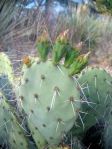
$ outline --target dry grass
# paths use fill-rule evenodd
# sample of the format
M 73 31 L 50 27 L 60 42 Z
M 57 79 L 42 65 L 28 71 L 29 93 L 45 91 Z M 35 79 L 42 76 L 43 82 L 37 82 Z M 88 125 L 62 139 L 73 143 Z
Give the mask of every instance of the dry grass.
M 7 29 L 7 33 L 1 38 L 1 44 L 0 42 L 1 47 L 4 51 L 8 51 L 8 53 L 15 63 L 18 63 L 18 59 L 20 61 L 21 58 L 25 55 L 35 55 L 36 52 L 35 45 L 37 39 L 42 30 L 45 29 L 48 31 L 50 40 L 53 43 L 55 39 L 58 35 L 61 32 L 66 29 L 69 29 L 69 40 L 72 45 L 76 44 L 82 41 L 83 43 L 83 51 L 92 50 L 93 54 L 91 60 L 92 63 L 99 63 L 103 58 L 103 62 L 105 58 L 106 63 L 111 63 L 112 66 L 112 63 L 112 32 L 112 18 L 106 17 L 100 17 L 96 19 L 94 16 L 84 15 L 77 16 L 75 11 L 69 14 L 61 13 L 56 17 L 54 11 L 53 14 L 48 14 L 48 16 L 45 16 L 45 15 L 42 11 L 38 9 L 24 10 L 18 9 L 15 14 L 14 17 L 13 21 Z

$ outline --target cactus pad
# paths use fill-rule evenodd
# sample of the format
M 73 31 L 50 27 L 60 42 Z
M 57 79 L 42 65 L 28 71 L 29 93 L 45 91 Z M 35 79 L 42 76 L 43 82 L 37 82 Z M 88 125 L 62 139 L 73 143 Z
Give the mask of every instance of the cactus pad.
M 101 120 L 105 120 L 105 117 L 108 110 L 110 109 L 112 100 L 112 78 L 104 69 L 98 68 L 92 67 L 94 68 L 87 68 L 84 70 L 82 72 L 79 76 L 79 83 L 80 83 L 84 94 L 85 94 L 87 100 L 86 104 L 85 101 L 82 105 L 82 111 L 87 113 L 84 116 L 84 114 L 82 115 L 83 119 L 84 127 L 85 125 L 85 130 L 87 130 L 89 128 L 101 119 Z M 80 130 L 81 132 L 81 129 Z
M 78 113 L 80 106 L 80 98 L 79 91 L 77 88 L 77 83 L 72 80 L 68 75 L 67 71 L 64 67 L 59 65 L 55 66 L 53 65 L 51 61 L 44 62 L 46 63 L 34 61 L 36 62 L 33 62 L 31 67 L 27 67 L 24 70 L 23 78 L 21 84 L 19 94 L 21 103 L 24 110 L 26 112 L 29 119 L 29 125 L 34 125 L 36 131 L 37 127 L 38 128 L 40 132 L 45 138 L 48 142 L 50 144 L 58 144 L 66 133 L 71 129 L 78 115 Z
M 7 55 L 2 52 L 0 54 L 0 74 L 2 74 L 7 75 L 9 80 L 12 82 L 13 82 L 13 72 L 12 65 Z
M 103 137 L 104 135 L 103 140 L 104 138 L 104 145 L 105 149 L 111 149 L 112 147 L 112 112 L 111 109 L 108 113 L 105 123 L 104 133 Z
M 9 147 L 9 149 L 15 149 L 15 148 L 19 149 L 21 148 L 28 149 L 28 145 L 26 140 L 26 136 L 25 138 L 23 131 L 20 126 L 19 123 L 18 123 L 16 118 L 12 111 L 10 106 L 8 102 L 6 102 L 6 100 L 4 96 L 0 93 L 0 127 L 1 125 L 0 130 L 0 140 L 1 146 L 4 146 L 4 144 L 6 148 Z
M 38 149 L 41 149 L 46 146 L 47 143 L 45 139 L 41 134 L 36 126 L 32 123 L 30 123 L 30 119 L 28 119 L 29 128 L 34 139 L 35 139 L 35 143 Z
M 8 100 L 13 99 L 11 98 L 15 96 L 13 96 L 14 94 L 13 89 L 12 84 L 13 86 L 13 79 L 14 79 L 12 66 L 10 61 L 7 55 L 3 53 L 0 53 L 0 90 L 5 96 Z
M 12 84 L 10 82 L 7 75 L 2 74 L 1 76 L 0 74 L 0 91 L 4 94 L 2 95 L 6 95 L 4 96 L 9 100 L 13 100 L 15 96 L 15 95 Z

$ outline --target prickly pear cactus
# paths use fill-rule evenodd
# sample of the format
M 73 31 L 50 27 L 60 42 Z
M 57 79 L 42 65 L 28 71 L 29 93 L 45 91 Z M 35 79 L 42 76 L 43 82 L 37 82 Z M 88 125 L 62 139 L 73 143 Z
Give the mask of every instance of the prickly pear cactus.
M 27 119 L 30 130 L 31 128 L 32 135 L 38 147 L 38 148 L 42 148 L 46 147 L 46 141 L 50 146 L 54 145 L 58 145 L 63 139 L 65 135 L 72 127 L 76 121 L 79 114 L 80 108 L 80 90 L 76 80 L 75 81 L 72 77 L 75 73 L 79 72 L 84 68 L 87 63 L 88 58 L 83 55 L 79 59 L 79 52 L 70 46 L 67 39 L 67 35 L 68 31 L 63 32 L 65 33 L 60 34 L 57 38 L 51 51 L 51 60 L 46 60 L 50 50 L 43 43 L 43 41 L 49 42 L 47 38 L 43 39 L 43 34 L 41 40 L 37 44 L 39 56 L 40 56 L 40 61 L 35 58 L 26 57 L 23 61 L 25 65 L 23 67 L 23 75 L 21 80 L 21 84 L 19 90 L 19 100 L 22 107 L 27 115 Z M 72 65 L 72 69 L 70 67 L 76 59 L 78 66 L 75 71 Z M 43 136 L 38 137 L 38 131 Z M 41 144 L 39 147 L 39 141 Z M 69 54 L 70 58 L 67 56 Z M 68 70 L 70 68 L 70 73 Z M 61 59 L 65 59 L 64 61 Z M 73 58 L 72 56 L 73 53 Z
M 39 55 L 41 59 L 38 62 L 37 58 L 31 58 L 33 59 L 28 58 L 23 61 L 25 65 L 23 68 L 23 74 L 19 91 L 20 102 L 22 106 L 28 117 L 28 123 L 31 130 L 34 134 L 33 136 L 38 147 L 38 140 L 36 136 L 36 130 L 40 132 L 47 142 L 51 145 L 59 144 L 63 138 L 64 135 L 71 129 L 75 122 L 79 114 L 80 104 L 80 92 L 77 83 L 72 77 L 76 72 L 71 67 L 70 74 L 67 68 L 71 66 L 71 64 L 75 61 L 73 60 L 79 56 L 79 54 L 77 50 L 76 52 L 74 48 L 71 48 L 70 44 L 69 44 L 67 39 L 66 39 L 68 31 L 63 32 L 65 33 L 59 35 L 56 40 L 53 47 L 51 56 L 51 60 L 47 60 L 47 55 L 49 54 L 48 49 L 42 44 L 43 42 L 48 41 L 45 36 L 45 40 L 43 40 L 43 35 L 42 38 L 42 42 L 41 40 L 39 41 L 42 43 L 38 43 L 37 44 Z M 77 69 L 81 69 L 77 72 L 81 71 L 82 65 L 85 66 L 85 61 L 84 55 L 83 55 L 80 61 L 76 62 L 81 64 L 80 65 Z M 65 59 L 64 63 L 60 62 L 64 57 Z M 70 59 L 66 56 L 69 55 Z M 73 52 L 74 54 L 72 58 L 72 56 Z M 74 51 L 71 52 L 71 50 L 74 50 Z M 45 142 L 44 145 L 42 146 L 45 146 Z M 87 57 L 86 60 L 87 62 Z
M 30 119 L 28 119 L 27 123 L 29 124 L 29 128 L 31 132 L 33 138 L 35 138 L 35 143 L 37 147 L 38 145 L 38 149 L 42 149 L 45 145 L 46 146 L 47 143 L 45 139 L 39 131 L 37 127 L 38 126 L 36 126 L 32 123 L 30 123 Z M 31 147 L 31 149 L 32 149 L 32 148 Z
M 60 142 L 64 133 L 68 132 L 70 130 L 74 123 L 77 117 L 79 108 L 80 108 L 80 100 L 79 91 L 78 91 L 76 82 L 74 83 L 72 79 L 68 77 L 67 71 L 64 67 L 58 66 L 54 66 L 51 61 L 48 61 L 44 63 L 43 62 L 37 63 L 39 62 L 35 61 L 30 68 L 26 68 L 23 75 L 22 84 L 20 88 L 20 99 L 22 103 L 22 105 L 30 120 L 29 119 L 29 124 L 30 126 L 32 122 L 35 127 L 34 131 L 32 132 L 36 132 L 36 128 L 38 127 L 38 128 L 41 133 L 46 139 L 50 144 L 56 144 Z M 65 115 L 66 112 L 66 117 Z
M 103 137 L 104 136 L 103 138 L 104 144 L 105 149 L 111 149 L 112 147 L 112 111 L 110 108 L 110 111 L 109 111 L 105 121 L 104 133 Z
M 35 46 L 37 46 L 39 55 L 41 57 L 42 61 L 46 61 L 47 57 L 48 54 L 51 49 L 51 43 L 49 39 L 49 35 L 47 31 L 45 29 L 40 37 L 39 35 L 38 42 L 37 40 L 38 44 Z
M 4 96 L 0 93 L 0 127 L 1 125 L 0 130 L 0 145 L 3 147 L 11 149 L 15 149 L 15 148 L 19 149 L 21 148 L 28 149 L 28 145 L 27 140 L 23 132 L 24 132 L 20 126 L 19 123 L 16 118 L 9 104 L 6 100 Z
M 13 96 L 14 98 L 13 85 L 14 78 L 12 66 L 10 61 L 7 55 L 1 52 L 0 55 L 0 91 L 5 95 L 8 100 L 12 100 Z
M 66 146 L 58 147 L 54 147 L 48 149 L 71 149 L 71 147 L 64 145 Z M 76 146 L 72 149 L 84 149 L 80 146 Z
M 109 124 L 108 125 L 106 131 L 105 129 L 104 139 L 104 143 L 105 149 L 111 149 L 112 147 L 112 140 L 111 142 L 112 138 L 112 123 L 111 123 Z
M 82 70 L 83 69 L 84 69 L 88 62 L 88 59 L 90 52 L 86 53 L 88 54 L 85 54 L 78 56 L 76 60 L 71 64 L 69 69 L 69 73 L 72 77 L 72 75 L 80 73 Z
M 78 52 L 80 51 L 76 49 L 70 46 L 71 47 L 68 47 L 65 57 L 65 60 L 64 65 L 66 68 L 70 67 L 70 66 L 74 60 L 78 57 L 80 52 Z
M 0 74 L 0 90 L 5 96 L 8 100 L 13 100 L 15 97 L 15 92 L 14 94 L 13 86 L 9 80 L 7 75 L 2 74 L 1 76 Z
M 0 75 L 3 74 L 8 76 L 8 78 L 11 82 L 12 83 L 14 78 L 13 77 L 13 72 L 12 65 L 8 57 L 5 53 L 1 52 L 0 55 Z
M 100 120 L 106 121 L 105 120 L 106 114 L 109 110 L 111 106 L 112 98 L 112 78 L 104 69 L 98 68 L 92 67 L 94 68 L 87 68 L 81 72 L 81 73 L 78 80 L 82 88 L 82 94 L 83 92 L 82 99 L 82 111 L 85 112 L 81 114 L 82 119 L 83 123 L 82 131 L 81 128 L 76 130 L 81 133 L 81 134 L 88 129 L 93 125 L 99 121 Z M 87 101 L 87 102 L 83 102 L 85 101 Z M 83 100 L 84 98 L 84 101 Z
M 67 149 L 85 149 L 83 144 L 82 143 L 77 137 L 78 136 L 73 136 L 72 133 L 68 133 L 65 137 L 63 144 L 67 144 L 68 145 L 63 145 L 65 148 L 65 146 L 69 148 Z M 72 143 L 71 144 L 71 142 L 72 142 Z
M 68 38 L 68 32 L 69 30 L 68 29 L 66 30 L 59 35 L 56 40 L 53 46 L 52 57 L 53 62 L 55 65 L 59 63 L 59 62 L 63 57 L 66 53 L 66 51 L 67 51 L 69 47 Z
M 67 146 L 62 146 L 64 147 L 54 147 L 48 149 L 71 149 Z

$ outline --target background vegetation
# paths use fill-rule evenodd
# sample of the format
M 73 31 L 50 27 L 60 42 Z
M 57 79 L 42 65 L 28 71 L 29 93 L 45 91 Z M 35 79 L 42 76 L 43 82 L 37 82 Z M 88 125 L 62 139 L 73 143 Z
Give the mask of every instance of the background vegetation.
M 54 39 L 57 37 L 60 32 L 68 28 L 69 28 L 69 39 L 72 45 L 82 42 L 82 50 L 84 51 L 91 50 L 92 52 L 90 62 L 90 64 L 100 64 L 106 66 L 110 68 L 112 64 L 112 56 L 111 52 L 112 42 L 112 30 L 111 25 L 112 27 L 111 8 L 112 2 L 107 0 L 100 0 L 88 1 L 88 3 L 82 2 L 84 3 L 76 3 L 76 1 L 60 0 L 21 0 L 15 1 L 17 0 L 5 0 L 7 1 L 2 0 L 0 3 L 0 47 L 1 51 L 7 51 L 10 56 L 14 62 L 18 65 L 17 58 L 19 62 L 22 56 L 29 54 L 34 55 L 36 51 L 35 46 L 38 36 L 44 28 L 49 34 L 50 41 L 53 43 Z M 105 9 L 105 11 L 101 11 Z

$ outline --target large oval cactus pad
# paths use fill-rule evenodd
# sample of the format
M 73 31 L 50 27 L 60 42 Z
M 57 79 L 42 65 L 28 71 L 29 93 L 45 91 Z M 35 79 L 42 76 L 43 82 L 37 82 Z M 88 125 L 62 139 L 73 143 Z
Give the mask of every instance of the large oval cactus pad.
M 78 115 L 78 113 L 80 106 L 80 98 L 79 91 L 77 88 L 77 83 L 73 83 L 75 82 L 68 76 L 68 73 L 66 69 L 62 66 L 58 65 L 59 66 L 54 66 L 51 61 L 48 61 L 44 63 L 36 61 L 32 63 L 31 67 L 24 68 L 24 72 L 23 77 L 21 84 L 19 93 L 20 99 L 21 102 L 22 100 L 22 105 L 30 120 L 29 124 L 29 126 L 32 122 L 37 130 L 37 127 L 41 133 L 50 144 L 58 144 L 61 140 L 63 137 L 63 135 L 71 129 Z

